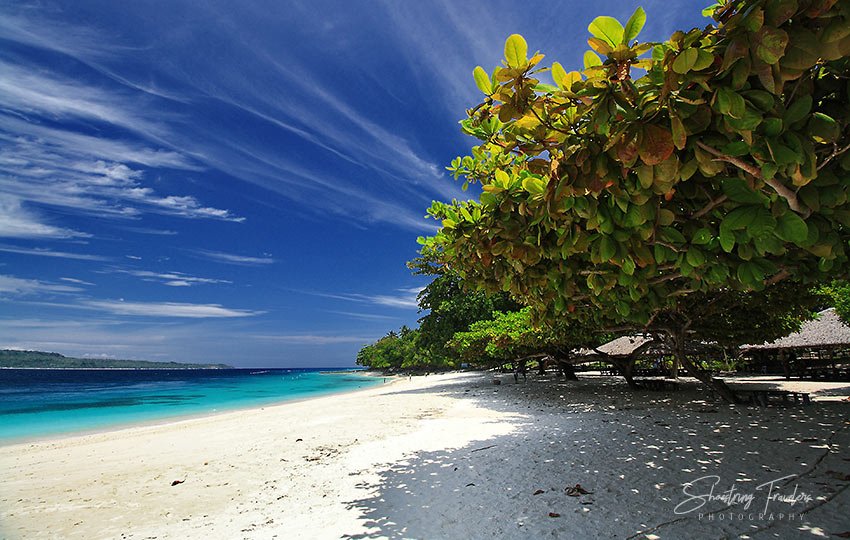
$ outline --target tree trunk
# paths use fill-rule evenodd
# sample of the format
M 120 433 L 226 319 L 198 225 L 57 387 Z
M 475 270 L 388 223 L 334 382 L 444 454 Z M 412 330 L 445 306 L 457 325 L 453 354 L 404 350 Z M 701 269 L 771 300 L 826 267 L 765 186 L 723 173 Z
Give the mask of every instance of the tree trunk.
M 568 349 L 560 349 L 556 350 L 547 351 L 547 354 L 555 361 L 567 380 L 578 380 L 575 370 L 570 360 L 570 353 Z
M 629 387 L 634 390 L 639 389 L 639 385 L 634 381 L 633 376 L 634 368 L 636 360 L 634 357 L 630 356 L 628 360 L 621 360 L 611 357 L 610 360 L 612 364 L 617 368 L 624 377 Z
M 690 374 L 704 384 L 708 386 L 718 394 L 721 398 L 730 403 L 737 403 L 738 401 L 733 391 L 722 380 L 713 378 L 710 372 L 699 370 L 687 357 L 685 350 L 685 339 L 684 335 L 671 335 L 670 337 L 673 345 L 674 359 L 680 363 Z

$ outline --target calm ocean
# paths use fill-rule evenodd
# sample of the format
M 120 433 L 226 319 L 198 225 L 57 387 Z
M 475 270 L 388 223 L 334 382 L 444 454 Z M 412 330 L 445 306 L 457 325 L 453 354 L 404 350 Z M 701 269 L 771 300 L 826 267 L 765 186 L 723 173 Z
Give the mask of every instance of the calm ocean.
M 36 370 L 0 369 L 0 444 L 14 442 L 18 439 L 49 436 L 84 430 L 100 429 L 123 424 L 261 405 L 358 389 L 380 384 L 383 379 L 344 373 L 322 373 L 317 369 L 232 369 L 210 370 Z

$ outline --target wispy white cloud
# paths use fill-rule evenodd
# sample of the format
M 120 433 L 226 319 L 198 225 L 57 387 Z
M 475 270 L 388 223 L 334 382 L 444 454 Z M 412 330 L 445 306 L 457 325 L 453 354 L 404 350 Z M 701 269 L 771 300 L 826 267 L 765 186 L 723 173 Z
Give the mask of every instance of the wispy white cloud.
M 253 335 L 249 337 L 252 339 L 275 341 L 273 342 L 301 345 L 324 345 L 336 343 L 368 343 L 375 340 L 375 336 L 336 336 L 318 335 L 303 334 L 299 335 Z
M 275 259 L 270 256 L 265 254 L 260 257 L 239 255 L 215 251 L 199 250 L 192 250 L 190 253 L 201 257 L 207 259 L 228 264 L 248 266 L 258 266 L 276 263 Z
M 93 158 L 77 150 L 53 145 L 47 139 L 0 134 L 0 141 L 5 143 L 0 149 L 0 184 L 5 193 L 18 199 L 60 208 L 67 212 L 81 213 L 106 217 L 135 217 L 148 212 L 191 218 L 202 218 L 241 222 L 245 218 L 236 216 L 227 210 L 203 206 L 194 196 L 160 195 L 151 188 L 142 185 L 144 171 L 124 163 Z
M 8 116 L 3 119 L 4 125 L 11 135 L 0 135 L 5 144 L 28 143 L 33 147 L 24 155 L 37 162 L 40 158 L 50 158 L 49 162 L 63 156 L 73 156 L 72 162 L 98 162 L 140 165 L 153 168 L 168 168 L 191 171 L 202 171 L 203 167 L 190 158 L 176 151 L 143 142 L 97 137 L 25 121 L 15 117 Z M 25 164 L 25 161 L 10 154 L 4 154 L 18 160 L 18 164 Z
M 90 234 L 56 226 L 46 223 L 44 219 L 35 212 L 24 208 L 20 199 L 16 197 L 0 193 L 0 237 L 29 239 L 42 238 L 51 238 L 62 239 L 78 237 L 87 238 L 92 236 Z
M 0 294 L 24 295 L 49 292 L 50 293 L 71 293 L 81 291 L 81 288 L 72 286 L 51 283 L 38 280 L 26 279 L 19 278 L 7 275 L 0 275 Z
M 367 303 L 389 307 L 402 308 L 418 308 L 418 302 L 417 297 L 422 288 L 406 288 L 396 290 L 400 294 L 388 295 L 371 295 L 356 293 L 345 293 L 337 294 L 309 291 L 298 291 L 310 295 L 343 300 L 354 302 Z
M 398 317 L 368 313 L 351 312 L 343 311 L 328 310 L 324 310 L 325 312 L 359 319 L 372 320 L 398 320 Z
M 79 284 L 81 285 L 94 286 L 95 284 L 90 282 L 84 281 L 79 279 L 66 277 L 61 277 L 63 278 L 58 278 L 62 281 Z
M 95 261 L 110 261 L 110 257 L 95 255 L 57 251 L 45 248 L 25 248 L 0 244 L 0 251 L 5 252 L 48 257 Z
M 240 309 L 233 309 L 224 307 L 219 304 L 201 304 L 166 302 L 131 302 L 119 300 L 92 300 L 80 303 L 80 307 L 86 307 L 111 313 L 117 315 L 124 315 L 150 317 L 205 318 L 235 318 L 256 316 L 265 312 Z
M 162 236 L 174 236 L 179 234 L 177 231 L 164 229 L 156 229 L 140 227 L 125 227 L 123 228 L 129 231 L 136 232 L 144 234 L 148 234 Z
M 165 285 L 176 287 L 186 287 L 203 284 L 231 284 L 233 282 L 226 280 L 198 277 L 179 272 L 156 272 L 144 270 L 137 270 L 118 268 L 110 268 L 104 272 L 108 272 L 126 274 L 141 278 L 146 281 L 159 282 Z

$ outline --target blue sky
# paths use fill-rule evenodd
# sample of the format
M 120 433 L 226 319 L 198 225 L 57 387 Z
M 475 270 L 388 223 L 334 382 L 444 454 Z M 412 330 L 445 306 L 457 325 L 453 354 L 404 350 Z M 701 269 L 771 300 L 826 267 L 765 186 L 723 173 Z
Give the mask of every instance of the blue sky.
M 527 3 L 512 1 L 231 1 L 55 2 L 2 0 L 0 10 L 0 347 L 53 351 L 75 356 L 227 363 L 238 366 L 349 366 L 361 346 L 404 324 L 417 325 L 416 293 L 428 282 L 404 267 L 417 251 L 416 237 L 437 230 L 423 215 L 433 199 L 467 198 L 443 168 L 476 142 L 460 133 L 457 123 L 482 97 L 470 74 L 477 64 L 489 71 L 501 60 L 504 40 L 511 33 L 523 34 L 531 47 L 568 68 L 580 68 L 589 23 L 598 14 L 626 20 L 638 4 L 649 14 L 642 40 L 666 40 L 674 30 L 706 25 L 699 12 L 709 1 L 651 2 L 624 1 Z

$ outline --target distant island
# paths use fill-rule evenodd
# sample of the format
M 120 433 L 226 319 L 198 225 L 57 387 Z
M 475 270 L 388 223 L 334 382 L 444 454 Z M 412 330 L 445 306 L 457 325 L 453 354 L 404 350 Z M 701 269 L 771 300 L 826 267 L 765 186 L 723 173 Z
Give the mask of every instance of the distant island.
M 228 369 L 233 367 L 225 364 L 202 364 L 167 362 L 157 362 L 134 360 L 74 358 L 55 353 L 35 351 L 9 350 L 0 350 L 0 368 L 55 369 L 79 369 L 83 368 L 94 369 Z

